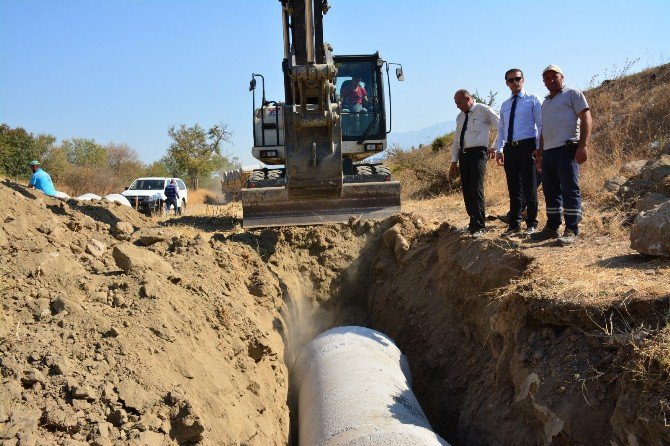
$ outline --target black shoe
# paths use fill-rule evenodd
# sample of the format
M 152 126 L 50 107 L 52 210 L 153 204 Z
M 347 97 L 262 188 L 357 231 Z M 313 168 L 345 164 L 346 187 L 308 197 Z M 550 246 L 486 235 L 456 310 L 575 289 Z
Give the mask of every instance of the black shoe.
M 563 234 L 559 239 L 558 237 L 558 245 L 561 246 L 567 246 L 572 244 L 576 242 L 577 241 L 578 233 L 575 231 L 571 229 L 565 229 L 564 233 Z
M 560 236 L 558 229 L 556 227 L 555 229 L 548 226 L 545 226 L 540 232 L 536 232 L 530 235 L 530 239 L 537 241 L 542 241 L 552 239 L 558 239 Z
M 515 228 L 510 227 L 501 234 L 501 237 L 508 237 L 512 236 L 519 235 L 521 234 L 521 230 L 519 227 Z
M 531 226 L 529 227 L 523 231 L 523 235 L 527 237 L 532 235 L 533 234 L 537 231 L 537 227 L 535 226 Z
M 455 230 L 456 234 L 464 234 L 469 233 L 471 232 L 469 227 L 465 226 L 467 227 L 456 228 Z

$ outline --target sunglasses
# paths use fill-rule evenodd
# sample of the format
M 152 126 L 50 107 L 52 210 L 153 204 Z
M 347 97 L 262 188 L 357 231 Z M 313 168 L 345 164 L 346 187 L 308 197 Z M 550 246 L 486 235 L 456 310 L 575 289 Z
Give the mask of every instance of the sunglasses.
M 507 78 L 506 81 L 507 83 L 511 83 L 517 81 L 515 82 L 519 82 L 524 78 L 522 77 L 516 76 L 518 77 Z

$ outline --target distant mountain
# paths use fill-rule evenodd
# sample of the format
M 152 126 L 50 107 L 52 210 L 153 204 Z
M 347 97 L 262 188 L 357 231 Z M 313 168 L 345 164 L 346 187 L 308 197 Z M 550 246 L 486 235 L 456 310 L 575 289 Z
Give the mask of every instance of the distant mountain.
M 441 136 L 454 130 L 456 126 L 455 121 L 447 121 L 434 124 L 428 127 L 418 130 L 403 132 L 393 132 L 389 135 L 388 142 L 388 146 L 389 148 L 396 144 L 405 149 L 409 149 L 412 147 L 417 147 L 421 144 L 426 145 L 431 143 L 437 136 Z

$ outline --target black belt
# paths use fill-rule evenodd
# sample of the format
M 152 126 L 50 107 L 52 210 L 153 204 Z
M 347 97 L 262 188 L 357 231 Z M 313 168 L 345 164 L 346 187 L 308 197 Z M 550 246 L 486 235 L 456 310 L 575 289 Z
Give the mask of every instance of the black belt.
M 480 151 L 483 150 L 487 150 L 487 147 L 485 146 L 477 146 L 473 147 L 463 148 L 460 149 L 461 153 L 465 154 L 466 153 L 478 150 Z
M 526 143 L 535 142 L 536 140 L 537 139 L 533 137 L 531 138 L 527 138 L 525 139 L 508 142 L 505 144 L 508 146 L 515 147 Z
M 567 148 L 575 149 L 578 147 L 579 143 L 580 142 L 574 141 L 566 141 L 566 144 L 548 149 L 544 149 L 547 150 L 549 150 Z

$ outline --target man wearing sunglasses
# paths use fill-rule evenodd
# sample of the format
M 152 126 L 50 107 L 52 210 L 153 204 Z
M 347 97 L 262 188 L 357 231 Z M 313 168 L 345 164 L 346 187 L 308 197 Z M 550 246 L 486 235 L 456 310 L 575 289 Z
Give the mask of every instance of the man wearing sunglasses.
M 547 224 L 543 230 L 530 236 L 536 240 L 558 239 L 559 246 L 573 243 L 579 233 L 578 225 L 581 219 L 581 195 L 578 181 L 579 165 L 587 161 L 587 150 L 592 127 L 592 119 L 588 103 L 583 92 L 564 86 L 562 69 L 555 65 L 549 65 L 542 72 L 543 81 L 549 92 L 542 104 L 542 130 L 539 147 L 535 152 L 537 167 L 542 171 L 547 217 Z M 559 237 L 558 231 L 563 215 L 566 227 L 563 236 Z
M 505 81 L 511 92 L 512 96 L 504 102 L 501 107 L 496 144 L 496 161 L 498 165 L 504 166 L 507 182 L 510 204 L 508 228 L 502 235 L 507 236 L 521 234 L 522 209 L 527 205 L 525 236 L 534 233 L 537 226 L 538 201 L 537 196 L 537 171 L 534 164 L 533 153 L 538 146 L 538 139 L 541 132 L 541 104 L 538 97 L 523 90 L 524 79 L 522 70 L 514 68 L 505 72 Z

